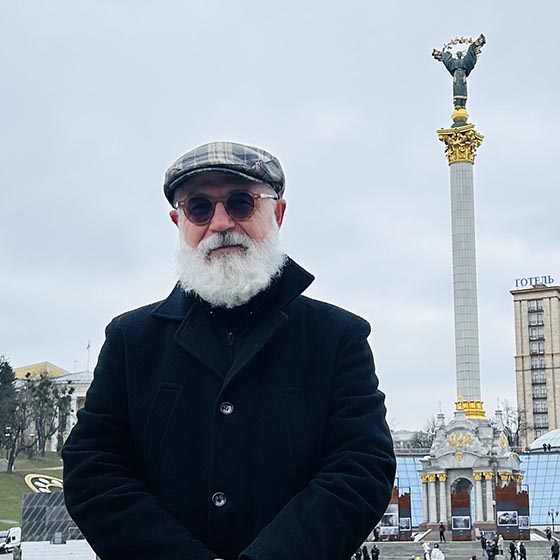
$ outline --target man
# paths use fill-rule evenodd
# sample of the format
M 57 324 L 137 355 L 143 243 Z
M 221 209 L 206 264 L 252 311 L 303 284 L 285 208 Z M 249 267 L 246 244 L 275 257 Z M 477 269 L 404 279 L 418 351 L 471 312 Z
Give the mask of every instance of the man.
M 551 547 L 551 554 L 552 560 L 558 560 L 560 552 L 560 546 L 557 540 L 555 538 Z
M 166 300 L 119 316 L 110 323 L 86 403 L 63 450 L 66 506 L 84 535 L 103 560 L 236 560 L 337 560 L 350 557 L 382 517 L 392 491 L 395 467 L 391 438 L 385 420 L 384 396 L 378 389 L 368 342 L 369 324 L 344 310 L 301 296 L 314 278 L 279 250 L 278 233 L 285 213 L 284 174 L 277 159 L 263 150 L 238 144 L 217 142 L 198 147 L 177 160 L 166 172 L 163 191 L 173 207 L 169 215 L 179 229 L 178 284 Z
M 431 560 L 445 560 L 445 556 L 438 543 L 435 543 L 433 549 L 431 553 Z
M 445 526 L 443 522 L 444 521 L 440 521 L 439 528 L 439 536 L 440 542 L 446 542 L 445 531 Z
M 430 542 L 423 542 L 422 544 L 423 554 L 424 560 L 431 560 L 431 551 L 432 551 L 431 547 Z
M 488 539 L 487 542 L 487 546 L 486 551 L 488 558 L 488 560 L 494 560 L 497 551 L 497 547 L 495 543 L 492 539 Z
M 515 540 L 514 540 L 510 543 L 509 548 L 510 556 L 510 560 L 515 560 L 517 556 L 517 544 Z

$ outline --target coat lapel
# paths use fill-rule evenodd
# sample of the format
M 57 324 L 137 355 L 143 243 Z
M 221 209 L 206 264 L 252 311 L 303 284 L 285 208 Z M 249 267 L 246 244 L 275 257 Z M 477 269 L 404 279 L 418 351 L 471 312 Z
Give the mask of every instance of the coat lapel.
M 212 320 L 204 310 L 193 298 L 185 296 L 184 292 L 177 285 L 169 297 L 157 306 L 152 313 L 156 317 L 181 322 L 174 336 L 175 342 L 205 366 L 214 372 L 223 380 L 227 367 L 223 358 L 223 352 L 219 351 L 223 346 Z
M 190 308 L 175 335 L 175 341 L 183 348 L 198 360 L 204 365 L 216 373 L 219 377 L 223 379 L 226 369 L 226 364 L 224 360 L 224 352 L 220 351 L 223 347 L 223 341 L 220 340 L 218 333 L 209 316 L 204 310 L 201 305 L 194 304 Z
M 302 293 L 311 283 L 314 277 L 289 258 L 275 293 L 274 301 L 269 304 L 263 312 L 256 314 L 245 337 L 243 344 L 239 350 L 224 380 L 223 391 L 227 388 L 239 373 L 260 351 L 275 333 L 288 319 L 288 315 L 284 310 L 292 300 Z
M 156 317 L 181 322 L 175 334 L 175 342 L 224 380 L 223 389 L 227 387 L 238 374 L 266 344 L 284 322 L 288 321 L 288 316 L 283 310 L 293 299 L 303 292 L 313 280 L 312 276 L 290 259 L 289 260 L 279 280 L 278 292 L 272 305 L 261 313 L 256 313 L 246 333 L 242 334 L 243 342 L 237 352 L 231 367 L 227 370 L 227 362 L 224 358 L 224 344 L 211 318 L 201 304 L 191 297 L 187 297 L 178 285 L 174 288 L 170 296 L 156 307 L 152 313 Z
M 224 380 L 223 387 L 224 391 L 238 374 L 261 350 L 282 324 L 288 320 L 287 314 L 279 310 L 273 310 L 259 315 L 255 323 L 251 328 L 237 354 Z

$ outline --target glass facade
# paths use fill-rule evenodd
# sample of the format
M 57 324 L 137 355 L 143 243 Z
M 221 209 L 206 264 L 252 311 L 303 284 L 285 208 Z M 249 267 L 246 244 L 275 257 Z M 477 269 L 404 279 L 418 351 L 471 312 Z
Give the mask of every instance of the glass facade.
M 417 527 L 422 521 L 422 485 L 418 473 L 421 469 L 420 457 L 406 456 L 397 456 L 397 472 L 396 476 L 398 481 L 399 488 L 403 488 L 410 487 L 411 497 L 411 502 L 412 526 Z
M 525 471 L 523 483 L 528 485 L 529 490 L 530 510 L 530 516 L 532 525 L 550 525 L 550 518 L 547 514 L 552 507 L 556 510 L 560 509 L 560 454 L 556 452 L 551 453 L 541 453 L 523 454 L 521 468 Z
M 550 524 L 550 518 L 547 514 L 550 509 L 560 510 L 560 453 L 556 452 L 545 453 L 534 452 L 532 453 L 520 454 L 521 462 L 521 469 L 524 473 L 523 485 L 529 488 L 530 517 L 532 526 L 545 526 Z M 418 472 L 421 470 L 420 457 L 397 456 L 397 475 L 399 488 L 410 487 L 411 491 L 412 521 L 413 526 L 417 527 L 422 521 L 422 494 L 421 483 Z M 560 444 L 560 430 L 557 430 Z

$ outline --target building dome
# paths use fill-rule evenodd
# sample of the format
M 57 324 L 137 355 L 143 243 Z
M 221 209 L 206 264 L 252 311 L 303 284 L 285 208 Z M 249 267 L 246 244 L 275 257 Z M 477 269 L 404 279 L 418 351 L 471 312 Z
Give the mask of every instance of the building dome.
M 543 444 L 549 445 L 553 448 L 560 448 L 560 429 L 555 429 L 544 434 L 535 440 L 533 442 L 528 448 L 532 451 L 536 451 L 543 450 Z

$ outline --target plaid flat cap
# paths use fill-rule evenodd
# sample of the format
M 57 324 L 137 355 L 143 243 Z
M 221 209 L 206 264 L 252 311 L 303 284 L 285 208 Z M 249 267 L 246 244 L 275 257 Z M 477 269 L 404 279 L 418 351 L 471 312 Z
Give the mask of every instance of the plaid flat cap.
M 285 186 L 285 177 L 279 161 L 269 153 L 259 148 L 231 142 L 212 142 L 193 149 L 176 160 L 166 171 L 163 188 L 165 195 L 169 202 L 173 205 L 175 190 L 187 180 L 200 173 L 212 171 L 221 171 L 235 174 L 253 180 L 270 184 L 278 195 L 282 196 Z

